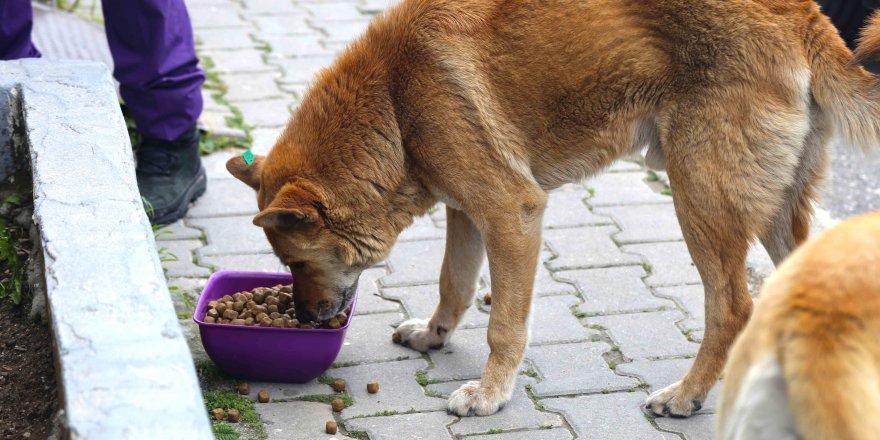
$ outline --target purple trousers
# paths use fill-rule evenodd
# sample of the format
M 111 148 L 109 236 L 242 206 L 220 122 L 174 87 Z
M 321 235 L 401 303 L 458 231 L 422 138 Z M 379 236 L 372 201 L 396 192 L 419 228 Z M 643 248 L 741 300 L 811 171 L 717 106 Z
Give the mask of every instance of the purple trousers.
M 162 140 L 173 140 L 195 125 L 202 110 L 201 86 L 205 79 L 205 73 L 199 68 L 194 46 L 194 38 L 188 14 L 183 0 L 107 0 L 102 2 L 106 33 L 114 64 L 114 75 L 120 84 L 120 92 L 137 126 L 139 132 L 143 137 Z M 31 0 L 0 0 L 0 60 L 39 57 L 40 53 L 31 40 L 32 18 Z

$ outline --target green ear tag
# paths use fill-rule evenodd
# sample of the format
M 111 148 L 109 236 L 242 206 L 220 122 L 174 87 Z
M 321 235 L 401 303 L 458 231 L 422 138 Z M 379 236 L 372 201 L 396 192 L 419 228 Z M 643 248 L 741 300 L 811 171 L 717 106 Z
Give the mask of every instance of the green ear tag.
M 254 160 L 255 157 L 250 148 L 243 153 L 242 154 L 243 159 L 245 160 L 246 164 L 250 165 Z

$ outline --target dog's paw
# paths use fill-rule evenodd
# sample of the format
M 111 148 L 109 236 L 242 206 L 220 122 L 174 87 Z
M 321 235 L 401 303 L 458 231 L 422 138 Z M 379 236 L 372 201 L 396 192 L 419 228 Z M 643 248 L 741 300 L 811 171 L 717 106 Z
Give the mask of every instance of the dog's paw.
M 698 399 L 693 397 L 684 396 L 681 389 L 681 381 L 656 391 L 647 398 L 644 405 L 645 412 L 654 416 L 666 416 L 679 418 L 688 417 L 698 410 L 702 408 L 702 399 Z
M 421 352 L 425 352 L 431 349 L 441 348 L 445 342 L 444 337 L 440 335 L 435 331 L 430 329 L 427 320 L 419 319 L 411 319 L 404 322 L 397 327 L 396 334 L 400 336 L 393 339 L 402 345 L 407 346 Z
M 447 410 L 450 414 L 461 416 L 485 416 L 493 414 L 503 408 L 509 397 L 505 397 L 500 393 L 493 393 L 485 388 L 481 387 L 479 381 L 470 381 L 459 388 L 451 394 L 448 401 Z

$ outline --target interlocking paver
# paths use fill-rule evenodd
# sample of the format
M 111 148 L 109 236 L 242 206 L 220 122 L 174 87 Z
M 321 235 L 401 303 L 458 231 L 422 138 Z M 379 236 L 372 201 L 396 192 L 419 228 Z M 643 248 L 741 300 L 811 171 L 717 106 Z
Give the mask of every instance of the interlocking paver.
M 341 414 L 344 420 L 352 417 L 373 415 L 382 411 L 390 411 L 405 412 L 414 409 L 418 411 L 444 410 L 447 402 L 443 399 L 426 396 L 423 389 L 414 379 L 415 373 L 419 370 L 427 368 L 428 363 L 422 359 L 387 362 L 332 369 L 325 372 L 329 376 L 341 378 L 347 382 L 347 392 L 353 399 L 353 405 L 344 409 Z M 370 381 L 378 381 L 380 385 L 379 393 L 369 394 L 365 384 Z
M 324 31 L 327 35 L 325 41 L 329 42 L 346 43 L 363 34 L 366 30 L 369 24 L 369 20 L 358 17 L 350 20 L 330 20 L 326 21 L 312 20 L 311 24 L 315 27 Z
M 256 409 L 264 423 L 268 440 L 311 440 L 332 437 L 325 433 L 325 422 L 333 419 L 333 412 L 328 404 L 313 402 L 285 402 L 281 403 L 257 404 Z
M 597 215 L 590 211 L 584 201 L 589 197 L 589 193 L 580 185 L 566 185 L 550 193 L 547 207 L 544 214 L 543 224 L 545 228 L 562 228 L 611 224 L 612 220 L 607 217 Z
M 685 316 L 679 311 L 663 311 L 661 312 L 652 312 L 617 315 L 598 316 L 586 319 L 591 324 L 598 324 L 607 329 L 610 336 L 619 346 L 623 354 L 631 359 L 638 359 L 694 355 L 698 348 L 698 344 L 690 343 L 676 327 L 674 323 Z
M 639 256 L 621 252 L 609 236 L 618 230 L 613 226 L 596 226 L 567 229 L 551 230 L 546 230 L 544 234 L 545 242 L 558 254 L 557 258 L 549 262 L 548 266 L 553 270 L 573 269 L 641 264 L 642 260 Z
M 208 29 L 200 30 L 196 33 L 198 45 L 198 49 L 204 51 L 213 51 L 214 57 L 223 58 L 227 58 L 226 54 L 219 54 L 215 51 L 250 49 L 257 47 L 257 43 L 252 38 L 254 30 L 251 26 L 243 25 L 242 27 L 230 28 Z
M 313 34 L 318 32 L 308 25 L 307 20 L 311 15 L 304 11 L 287 14 L 274 14 L 271 16 L 256 16 L 246 11 L 242 13 L 247 17 L 248 21 L 254 24 L 259 31 L 259 36 L 276 35 L 285 35 L 298 34 L 302 35 Z
M 562 418 L 557 414 L 539 411 L 526 393 L 525 386 L 534 384 L 535 380 L 521 375 L 516 382 L 512 399 L 502 410 L 495 414 L 488 416 L 463 418 L 449 427 L 454 435 L 466 435 L 484 433 L 493 430 L 510 430 L 536 428 L 544 426 L 554 427 L 563 425 Z M 428 385 L 428 389 L 438 392 L 445 398 L 466 382 L 462 381 Z
M 214 64 L 214 69 L 219 73 L 265 72 L 271 72 L 277 70 L 277 68 L 267 65 L 263 59 L 265 52 L 254 48 L 249 47 L 233 51 L 226 50 L 222 51 L 204 50 L 202 53 L 210 58 Z
M 199 264 L 213 269 L 217 271 L 226 270 L 254 271 L 259 272 L 289 272 L 289 269 L 282 265 L 277 256 L 270 254 L 263 253 L 261 254 L 249 254 L 219 255 L 199 256 L 198 259 Z
M 429 285 L 412 286 L 393 288 L 383 288 L 383 297 L 401 301 L 408 315 L 413 318 L 428 319 L 432 316 L 435 308 L 439 300 L 439 285 L 435 284 L 427 284 Z M 468 308 L 459 326 L 461 328 L 471 328 L 484 327 L 488 326 L 489 314 L 480 311 L 476 306 Z
M 159 245 L 160 251 L 160 257 L 164 259 L 163 266 L 166 270 L 169 277 L 205 277 L 211 275 L 211 270 L 205 267 L 199 266 L 193 262 L 193 251 L 201 247 L 204 244 L 199 240 L 174 240 L 172 241 L 164 241 Z
M 382 280 L 383 286 L 389 287 L 435 283 L 438 282 L 445 246 L 444 240 L 424 240 L 397 243 L 389 255 L 388 262 L 392 272 Z
M 367 432 L 371 440 L 433 440 L 452 439 L 445 427 L 457 419 L 443 411 L 441 412 L 434 412 L 351 419 L 345 421 L 347 429 Z
M 541 401 L 548 409 L 562 411 L 580 438 L 611 440 L 656 439 L 679 439 L 676 435 L 657 431 L 643 415 L 640 411 L 632 411 L 645 399 L 645 394 L 638 392 L 623 392 L 604 395 L 581 396 L 572 398 L 563 398 L 545 399 Z
M 317 72 L 323 68 L 328 67 L 334 59 L 334 57 L 328 56 L 313 56 L 307 57 L 276 59 L 269 60 L 274 64 L 280 66 L 285 73 L 281 81 L 285 83 L 304 84 L 310 83 Z
M 323 395 L 333 394 L 333 390 L 327 385 L 319 383 L 316 378 L 306 383 L 302 384 L 270 383 L 254 381 L 249 383 L 249 398 L 256 401 L 259 391 L 265 389 L 270 394 L 271 402 L 277 402 L 292 401 L 304 396 Z
M 360 10 L 365 13 L 369 14 L 373 14 L 381 12 L 394 5 L 398 3 L 398 0 L 362 0 L 361 3 Z
M 654 205 L 632 205 L 597 208 L 593 211 L 597 214 L 610 216 L 623 230 L 614 236 L 615 240 L 620 243 L 639 243 L 673 241 L 680 241 L 684 239 L 672 204 L 656 204 Z
M 209 218 L 193 218 L 188 220 L 189 224 L 204 231 L 209 244 L 198 251 L 199 256 L 234 254 L 264 254 L 273 252 L 262 229 L 252 224 L 252 216 L 246 216 L 215 217 Z
M 357 315 L 378 313 L 397 312 L 401 310 L 399 303 L 382 298 L 379 291 L 378 280 L 386 275 L 385 269 L 381 268 L 373 268 L 363 272 L 359 280 L 359 284 L 355 314 Z
M 574 438 L 570 432 L 564 428 L 554 428 L 552 429 L 547 429 L 524 431 L 509 432 L 497 434 L 489 434 L 464 437 L 468 440 L 532 440 L 536 439 L 547 440 L 568 440 Z
M 660 428 L 671 431 L 684 434 L 686 440 L 700 440 L 713 438 L 715 420 L 713 416 L 705 414 L 698 414 L 686 419 L 676 418 L 658 418 L 654 420 Z
M 596 332 L 583 326 L 573 314 L 570 309 L 573 305 L 581 303 L 575 296 L 546 296 L 533 299 L 530 335 L 530 345 L 554 344 L 585 341 L 589 340 Z
M 245 26 L 246 22 L 242 18 L 240 13 L 241 9 L 234 3 L 230 4 L 224 5 L 205 5 L 196 7 L 190 10 L 189 13 L 193 28 L 198 31 L 211 28 L 229 28 Z
M 666 297 L 674 299 L 676 303 L 688 313 L 688 318 L 680 323 L 680 326 L 686 329 L 701 330 L 705 328 L 705 315 L 704 302 L 705 304 L 704 290 L 702 285 L 688 285 L 684 286 L 679 286 L 660 288 L 656 289 L 658 296 Z
M 652 392 L 665 387 L 680 380 L 685 374 L 693 363 L 695 359 L 689 358 L 687 359 L 678 359 L 644 360 L 621 364 L 617 366 L 617 371 L 622 374 L 630 375 L 638 377 L 648 385 L 648 391 Z M 720 381 L 712 389 L 703 403 L 700 413 L 710 412 L 714 411 L 720 389 Z
M 282 127 L 286 126 L 290 117 L 290 112 L 289 107 L 293 102 L 293 98 L 289 96 L 282 97 L 284 98 L 237 102 L 234 104 L 241 112 L 244 119 L 248 125 L 259 127 Z
M 588 203 L 593 207 L 618 205 L 641 204 L 672 203 L 672 197 L 659 194 L 651 190 L 644 181 L 645 177 L 645 172 L 623 172 L 619 173 L 602 173 L 584 184 L 594 192 L 594 196 L 589 199 Z
M 409 241 L 433 239 L 443 239 L 446 235 L 446 229 L 444 228 L 437 227 L 429 216 L 415 218 L 412 225 L 405 229 L 398 238 L 398 242 Z
M 288 0 L 284 1 L 274 0 L 246 0 L 242 2 L 244 6 L 241 12 L 244 15 L 267 15 L 292 14 L 301 13 L 302 7 L 295 2 Z
M 391 337 L 394 330 L 391 324 L 398 323 L 404 319 L 404 315 L 399 313 L 384 313 L 380 314 L 361 315 L 353 317 L 348 329 L 342 349 L 337 357 L 336 362 L 341 364 L 352 363 L 378 362 L 409 359 L 417 359 L 421 357 L 420 353 L 392 342 Z
M 295 56 L 302 57 L 321 55 L 325 55 L 329 52 L 321 43 L 322 36 L 318 33 L 312 34 L 274 35 L 269 35 L 261 36 L 261 40 L 269 44 L 274 54 L 285 57 L 291 57 Z
M 270 150 L 283 132 L 284 127 L 274 127 L 270 128 L 258 127 L 251 130 L 252 142 L 251 149 L 254 154 L 262 155 L 266 155 Z M 227 176 L 232 177 L 232 176 L 225 172 Z
M 187 220 L 180 220 L 172 224 L 165 226 L 155 232 L 154 234 L 157 241 L 180 240 L 184 240 L 199 239 L 202 235 L 202 231 L 185 224 Z
M 348 1 L 338 1 L 329 0 L 325 1 L 304 4 L 305 9 L 309 11 L 313 17 L 319 17 L 325 20 L 344 20 L 361 19 L 363 16 L 356 2 Z
M 650 274 L 645 281 L 652 286 L 667 286 L 689 284 L 697 284 L 701 282 L 699 274 L 691 259 L 690 255 L 684 242 L 670 242 L 666 243 L 658 243 L 626 245 L 621 248 L 624 252 L 641 255 L 650 266 Z
M 245 101 L 255 101 L 267 99 L 283 97 L 285 94 L 279 89 L 276 81 L 281 77 L 277 72 L 265 72 L 263 73 L 247 73 L 219 74 L 221 80 L 227 85 L 228 89 L 225 96 L 227 100 L 234 104 Z
M 212 180 L 210 184 L 212 191 L 207 192 L 193 204 L 188 214 L 192 218 L 255 215 L 258 211 L 257 202 L 253 189 L 234 178 Z M 251 224 L 239 224 L 239 227 L 256 227 Z
M 433 380 L 444 381 L 478 379 L 481 374 L 490 351 L 486 337 L 487 329 L 459 329 L 452 336 L 446 346 L 430 352 L 429 355 L 435 366 L 427 372 L 427 377 Z
M 623 313 L 675 307 L 673 302 L 654 296 L 641 279 L 646 274 L 641 266 L 624 266 L 620 267 L 559 272 L 557 276 L 575 282 L 583 296 L 583 303 L 577 306 L 578 311 L 589 314 Z
M 601 355 L 611 350 L 611 346 L 603 342 L 590 342 L 584 343 L 550 345 L 530 347 L 525 356 L 531 361 L 541 378 L 540 382 L 532 387 L 536 396 L 541 397 L 577 394 L 629 389 L 638 385 L 638 381 L 633 378 L 616 375 Z

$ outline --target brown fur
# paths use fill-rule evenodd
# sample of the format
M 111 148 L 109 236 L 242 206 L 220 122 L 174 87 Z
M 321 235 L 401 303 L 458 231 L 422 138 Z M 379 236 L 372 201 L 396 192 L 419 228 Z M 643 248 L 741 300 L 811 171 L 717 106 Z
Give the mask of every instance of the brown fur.
M 727 440 L 756 438 L 755 432 L 763 432 L 766 438 L 783 438 L 769 435 L 768 424 L 784 422 L 784 429 L 804 440 L 875 439 L 880 433 L 880 330 L 880 278 L 876 272 L 880 265 L 880 212 L 846 221 L 808 242 L 791 256 L 767 282 L 761 293 L 754 315 L 731 350 L 731 358 L 726 368 L 719 408 L 717 438 Z M 757 398 L 752 389 L 767 389 L 766 383 L 752 385 L 762 375 L 771 377 L 782 392 L 771 398 Z
M 525 348 L 534 274 L 541 243 L 541 221 L 549 189 L 599 173 L 619 157 L 649 145 L 649 164 L 668 168 L 676 209 L 688 247 L 706 288 L 706 334 L 695 363 L 683 380 L 650 396 L 646 406 L 656 414 L 686 416 L 695 411 L 720 373 L 729 346 L 751 313 L 744 263 L 749 240 L 758 237 L 778 263 L 805 237 L 826 161 L 826 144 L 834 127 L 864 149 L 876 145 L 880 133 L 877 80 L 851 62 L 852 56 L 814 2 L 789 0 L 668 0 L 653 2 L 630 0 L 406 0 L 379 17 L 330 67 L 319 74 L 270 154 L 248 166 L 239 157 L 228 162 L 230 172 L 256 189 L 261 212 L 253 221 L 264 228 L 277 255 L 292 268 L 299 281 L 295 296 L 302 312 L 323 318 L 346 305 L 361 270 L 384 259 L 401 231 L 438 201 L 448 204 L 447 248 L 441 272 L 440 303 L 430 321 L 410 320 L 397 328 L 405 344 L 422 351 L 446 343 L 472 299 L 484 248 L 493 282 L 493 308 L 487 336 L 491 352 L 481 381 L 465 385 L 450 397 L 450 410 L 458 414 L 491 414 L 507 401 Z

